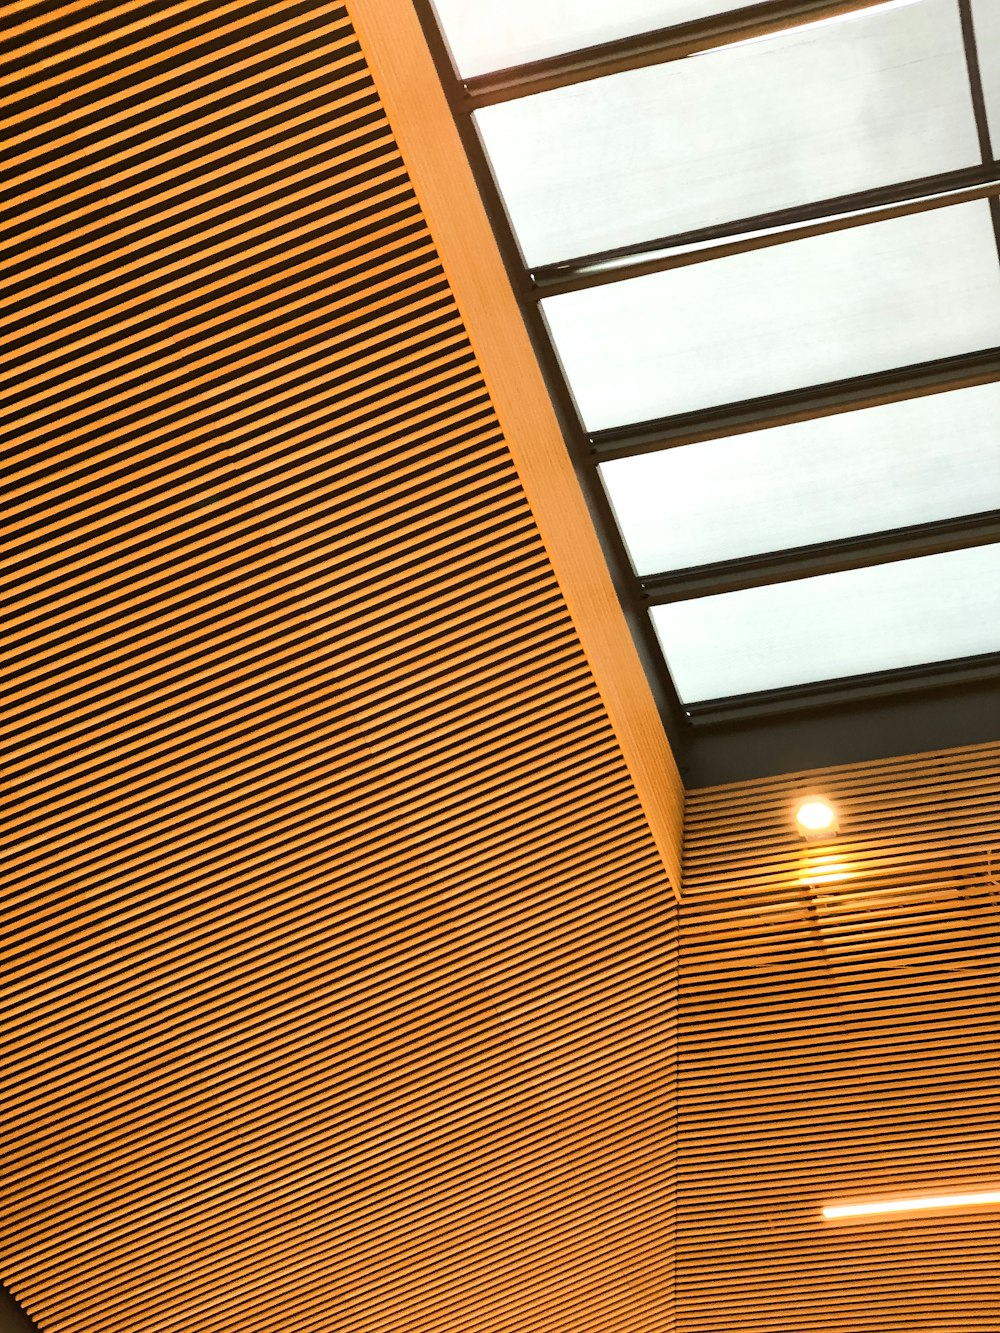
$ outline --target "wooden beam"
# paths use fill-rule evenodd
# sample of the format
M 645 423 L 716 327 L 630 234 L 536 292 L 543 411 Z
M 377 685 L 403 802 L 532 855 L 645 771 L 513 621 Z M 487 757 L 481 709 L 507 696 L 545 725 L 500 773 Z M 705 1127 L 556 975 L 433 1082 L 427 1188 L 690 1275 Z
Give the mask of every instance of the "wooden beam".
M 529 502 L 673 889 L 679 896 L 684 787 L 650 688 L 632 639 L 579 482 L 421 25 L 410 0 L 350 0 L 348 7 L 464 321 Z

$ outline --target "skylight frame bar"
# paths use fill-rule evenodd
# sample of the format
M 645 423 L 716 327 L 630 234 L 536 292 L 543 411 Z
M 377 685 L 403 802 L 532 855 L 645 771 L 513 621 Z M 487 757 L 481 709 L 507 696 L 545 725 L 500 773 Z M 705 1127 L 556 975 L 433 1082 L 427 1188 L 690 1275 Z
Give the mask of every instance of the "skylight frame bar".
M 688 720 L 692 734 L 685 783 L 691 789 L 845 763 L 855 763 L 1000 740 L 1000 658 L 999 654 L 846 679 L 773 692 L 773 696 L 749 695 L 697 704 Z
M 824 709 L 839 705 L 881 701 L 898 694 L 918 695 L 925 698 L 938 690 L 960 689 L 970 685 L 1000 686 L 1000 651 L 860 674 L 693 702 L 684 706 L 693 727 L 705 727 L 745 720 L 755 720 L 786 713 Z M 995 739 L 1000 739 L 1000 717 L 999 713 L 994 727 Z
M 756 398 L 591 432 L 588 437 L 592 459 L 597 463 L 828 416 L 1000 380 L 1000 346 L 955 356 L 797 389 L 782 391 Z
M 738 254 L 982 199 L 988 199 L 1000 248 L 1000 165 L 989 163 L 891 187 L 885 187 L 755 218 L 741 220 L 595 254 L 530 270 L 530 291 L 535 301 Z M 747 235 L 770 227 L 781 228 L 768 235 Z M 699 249 L 685 250 L 688 245 L 698 245 Z
M 448 56 L 448 65 L 462 92 L 457 102 L 457 110 L 467 114 L 480 108 L 603 77 L 684 58 L 743 41 L 764 37 L 811 23 L 879 8 L 887 0 L 767 0 L 719 14 L 595 45 L 462 80 Z
M 617 260 L 640 259 L 651 251 L 689 245 L 737 239 L 748 232 L 820 221 L 831 215 L 871 208 L 887 207 L 913 199 L 988 184 L 995 179 L 1000 180 L 1000 164 L 995 175 L 990 164 L 963 168 L 837 196 L 732 220 L 586 254 L 532 268 L 529 273 L 536 284 L 552 284 L 590 266 Z
M 645 604 L 650 607 L 809 577 L 1000 542 L 1000 509 L 802 546 L 747 556 L 643 576 L 639 579 Z
M 983 163 L 986 168 L 993 171 L 997 169 L 996 153 L 992 144 L 982 73 L 979 61 L 973 13 L 970 0 L 958 0 L 958 5 L 965 58 L 973 108 L 973 112 Z M 1000 262 L 1000 198 L 992 196 L 989 203 L 998 254 L 998 262 Z

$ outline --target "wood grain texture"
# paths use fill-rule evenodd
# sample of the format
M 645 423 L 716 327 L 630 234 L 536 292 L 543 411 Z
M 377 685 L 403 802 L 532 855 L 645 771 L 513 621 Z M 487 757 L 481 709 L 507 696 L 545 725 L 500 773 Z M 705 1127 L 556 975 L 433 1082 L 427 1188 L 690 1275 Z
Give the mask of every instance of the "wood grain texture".
M 411 0 L 350 0 L 349 8 L 467 330 L 531 507 L 668 873 L 679 893 L 684 791 L 657 709 L 631 636 L 571 460 L 470 167 Z
M 8 371 L 0 417 L 7 452 L 9 673 L 5 708 L 4 1207 L 0 1212 L 0 1275 L 45 1333 L 232 1333 L 455 1330 L 464 1333 L 997 1333 L 997 1213 L 829 1227 L 818 1222 L 822 1202 L 998 1182 L 1000 748 L 983 747 L 693 793 L 688 818 L 679 1000 L 676 901 L 664 866 L 679 826 L 668 767 L 640 794 L 642 733 L 612 722 L 586 602 L 578 520 L 545 508 L 562 466 L 539 409 L 479 367 L 492 276 L 466 311 L 424 212 L 385 110 L 345 9 L 329 4 L 17 7 L 4 84 L 15 176 L 3 185 L 1 320 Z M 824 786 L 842 805 L 838 849 L 805 853 L 787 821 L 800 787 Z M 656 840 L 648 822 L 654 790 L 664 796 Z
M 678 1184 L 678 1328 L 686 1333 L 772 1333 L 780 1328 L 823 1333 L 993 1333 L 1000 1328 L 1000 1209 L 831 1223 L 819 1217 L 824 1204 L 1000 1188 L 1000 746 L 970 748 L 693 792 L 689 801 L 685 902 L 682 908 Z M 841 837 L 829 847 L 803 845 L 791 828 L 794 796 L 812 789 L 829 794 L 841 811 Z
M 7 366 L 0 425 L 7 449 L 9 666 L 6 720 L 3 1204 L 0 1273 L 45 1333 L 296 1330 L 672 1329 L 676 926 L 674 892 L 406 167 L 344 8 L 303 0 L 292 4 L 32 5 L 14 11 L 3 85 L 8 124 L 0 314 Z

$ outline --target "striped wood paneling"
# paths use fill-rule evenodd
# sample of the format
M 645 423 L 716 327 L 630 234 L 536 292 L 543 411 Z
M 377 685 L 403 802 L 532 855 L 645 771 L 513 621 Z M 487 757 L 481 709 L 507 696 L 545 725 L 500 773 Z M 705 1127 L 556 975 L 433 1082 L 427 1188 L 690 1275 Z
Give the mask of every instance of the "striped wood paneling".
M 9 572 L 14 643 L 8 701 L 3 1161 L 0 1273 L 46 1333 L 296 1330 L 667 1330 L 671 1329 L 675 928 L 672 892 L 345 9 L 310 0 L 299 3 L 15 5 L 3 93 L 7 123 L 1 326 L 9 365 L 0 424 L 11 463 Z
M 952 751 L 694 792 L 689 797 L 685 891 L 681 920 L 678 1235 L 678 1328 L 687 1333 L 988 1333 L 1000 1329 L 1000 1210 L 835 1223 L 820 1220 L 821 1205 L 906 1194 L 958 1192 L 1000 1186 L 1000 746 Z M 819 788 L 841 807 L 841 837 L 832 847 L 808 849 L 793 833 L 788 816 L 794 794 Z
M 349 9 L 440 256 L 533 513 L 625 759 L 654 840 L 678 895 L 681 875 L 684 788 L 654 697 L 639 657 L 579 479 L 452 112 L 412 0 L 349 0 Z

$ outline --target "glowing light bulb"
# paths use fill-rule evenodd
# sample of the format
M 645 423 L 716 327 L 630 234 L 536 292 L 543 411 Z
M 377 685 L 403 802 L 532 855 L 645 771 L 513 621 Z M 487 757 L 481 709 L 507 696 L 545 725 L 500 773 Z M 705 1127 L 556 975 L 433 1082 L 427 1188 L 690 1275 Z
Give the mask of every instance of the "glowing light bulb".
M 822 796 L 813 795 L 802 798 L 797 804 L 795 810 L 795 823 L 802 837 L 808 839 L 817 839 L 836 835 L 839 827 L 837 813 L 831 802 Z

